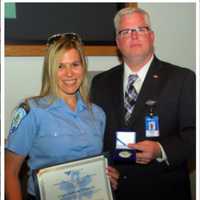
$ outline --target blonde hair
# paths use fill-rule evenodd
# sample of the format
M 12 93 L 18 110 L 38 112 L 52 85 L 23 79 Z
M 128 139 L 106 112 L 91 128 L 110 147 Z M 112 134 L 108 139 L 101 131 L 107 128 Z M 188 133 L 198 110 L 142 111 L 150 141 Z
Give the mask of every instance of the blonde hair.
M 146 24 L 147 24 L 150 29 L 151 27 L 150 17 L 149 15 L 146 11 L 140 8 L 129 7 L 125 7 L 127 8 L 124 8 L 118 11 L 116 14 L 114 18 L 114 23 L 116 34 L 118 31 L 120 30 L 118 30 L 121 18 L 126 15 L 130 15 L 134 13 L 140 13 L 144 15 Z
M 84 78 L 81 85 L 79 89 L 80 94 L 83 99 L 84 102 L 88 105 L 90 104 L 89 99 L 89 94 L 88 77 L 87 64 L 85 55 L 81 41 L 77 38 L 78 39 L 74 39 L 74 37 L 68 37 L 68 34 L 64 34 L 54 41 L 48 46 L 47 53 L 44 59 L 43 69 L 42 84 L 40 94 L 38 97 L 42 97 L 50 95 L 56 98 L 59 97 L 58 94 L 58 88 L 56 75 L 59 65 L 59 60 L 62 55 L 68 50 L 73 49 L 77 50 L 80 56 L 82 65 L 84 69 Z

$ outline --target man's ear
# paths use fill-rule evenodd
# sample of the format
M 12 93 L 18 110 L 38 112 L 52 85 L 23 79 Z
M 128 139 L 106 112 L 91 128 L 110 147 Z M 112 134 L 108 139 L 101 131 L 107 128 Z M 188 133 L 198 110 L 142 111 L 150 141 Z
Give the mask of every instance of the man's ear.
M 155 41 L 155 35 L 154 31 L 151 31 L 150 36 L 153 44 Z
M 119 47 L 119 40 L 117 36 L 116 35 L 115 39 L 117 47 Z

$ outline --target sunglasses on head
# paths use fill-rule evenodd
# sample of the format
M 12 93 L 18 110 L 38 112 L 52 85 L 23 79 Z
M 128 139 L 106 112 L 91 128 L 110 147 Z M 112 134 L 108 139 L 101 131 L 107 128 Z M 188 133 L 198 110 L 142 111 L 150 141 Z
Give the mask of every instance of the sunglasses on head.
M 66 39 L 67 40 L 75 41 L 76 43 L 76 41 L 80 43 L 82 43 L 80 36 L 76 33 L 70 32 L 68 33 L 61 33 L 55 34 L 49 37 L 47 41 L 47 44 L 48 46 L 52 44 L 56 41 L 57 41 L 62 38 Z

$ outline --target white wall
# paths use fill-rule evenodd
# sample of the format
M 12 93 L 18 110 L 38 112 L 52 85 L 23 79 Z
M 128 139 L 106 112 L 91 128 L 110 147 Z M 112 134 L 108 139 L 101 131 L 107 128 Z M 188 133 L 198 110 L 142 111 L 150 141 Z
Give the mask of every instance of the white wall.
M 139 6 L 149 11 L 152 19 L 152 27 L 156 34 L 156 41 L 155 45 L 156 49 L 156 54 L 162 59 L 173 63 L 182 66 L 195 70 L 195 62 L 196 58 L 195 47 L 196 40 L 195 39 L 195 3 L 139 3 Z M 41 75 L 43 58 L 39 57 L 6 57 L 5 60 L 5 132 L 5 136 L 7 136 L 9 124 L 10 124 L 10 116 L 11 112 L 20 100 L 26 97 L 38 94 L 40 86 Z M 89 65 L 89 70 L 93 71 L 106 70 L 119 63 L 117 57 L 106 56 L 88 57 Z
M 138 6 L 148 11 L 151 17 L 152 28 L 155 32 L 156 36 L 156 42 L 155 46 L 156 54 L 162 59 L 173 63 L 182 66 L 195 70 L 196 64 L 196 17 L 195 19 L 196 14 L 195 10 L 196 8 L 195 3 L 139 3 Z

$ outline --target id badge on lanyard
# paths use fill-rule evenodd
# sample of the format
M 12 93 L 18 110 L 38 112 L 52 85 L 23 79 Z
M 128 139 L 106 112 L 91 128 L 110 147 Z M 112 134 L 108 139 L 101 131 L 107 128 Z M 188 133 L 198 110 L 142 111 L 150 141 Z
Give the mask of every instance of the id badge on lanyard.
M 146 137 L 159 137 L 159 118 L 156 112 L 155 113 L 155 109 L 156 101 L 152 101 L 150 100 L 146 102 L 147 107 L 148 111 L 145 118 L 145 133 Z

